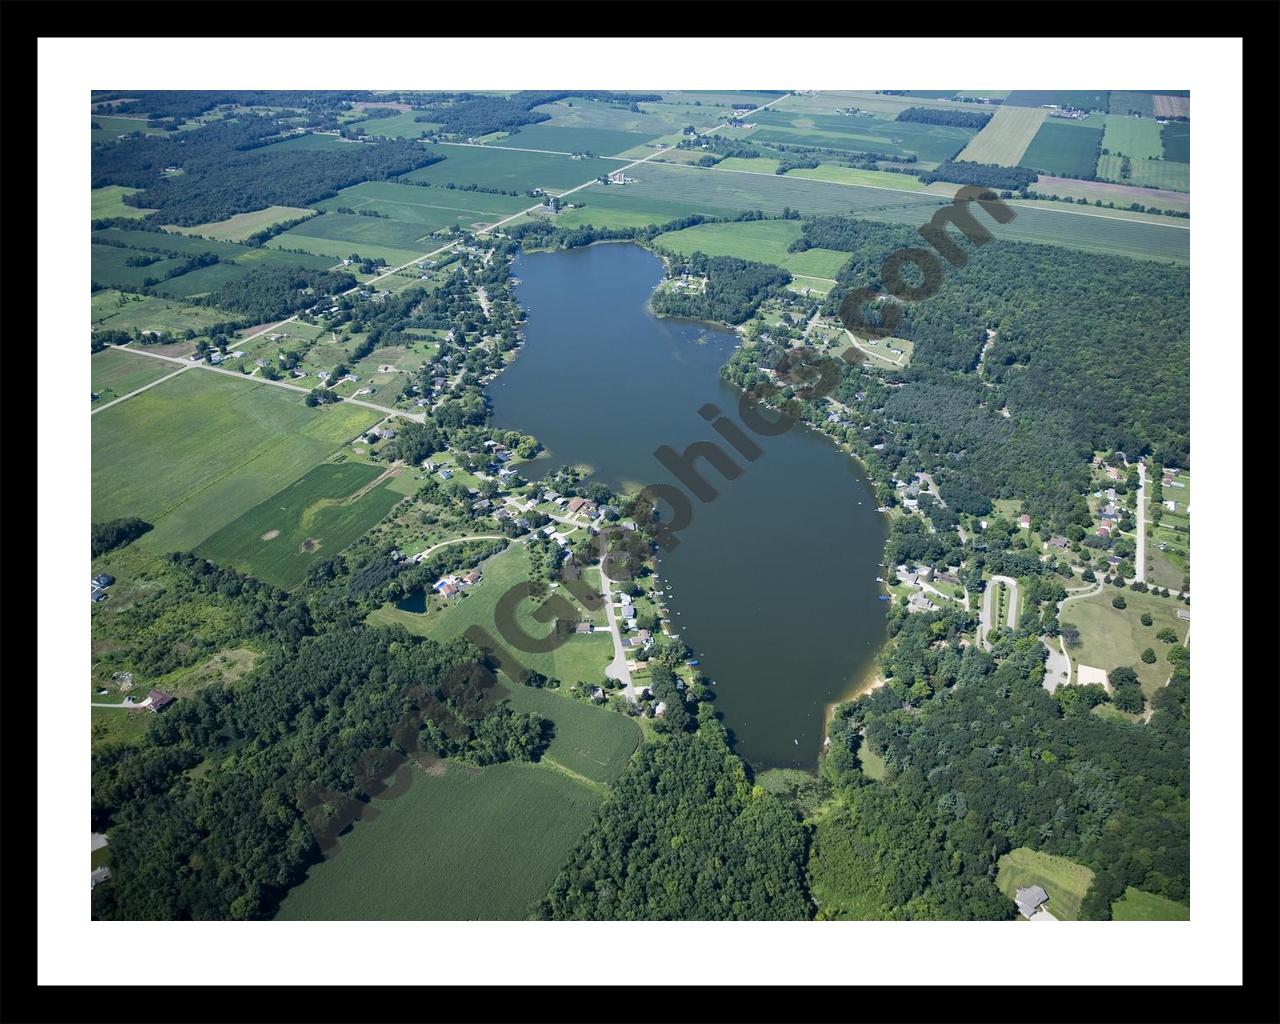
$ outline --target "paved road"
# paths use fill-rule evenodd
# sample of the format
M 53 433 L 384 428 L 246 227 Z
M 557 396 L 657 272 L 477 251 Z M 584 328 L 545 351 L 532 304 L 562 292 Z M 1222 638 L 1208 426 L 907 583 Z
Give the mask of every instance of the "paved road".
M 1140 481 L 1138 490 L 1136 520 L 1136 560 L 1135 564 L 1136 580 L 1145 582 L 1146 496 L 1146 468 L 1143 462 L 1138 461 L 1138 469 Z
M 988 647 L 987 636 L 992 627 L 994 595 L 998 584 L 1003 582 L 1009 589 L 1009 600 L 1007 616 L 1007 627 L 1012 630 L 1016 627 L 1018 587 L 1016 579 L 1000 575 L 991 577 L 984 592 L 979 624 L 978 641 L 981 646 Z
M 184 366 L 174 372 L 149 383 L 111 401 L 93 409 L 91 415 L 100 412 L 177 376 L 186 371 L 191 366 Z
M 612 602 L 610 580 L 605 571 L 604 564 L 605 558 L 599 564 L 607 620 L 614 647 L 614 660 L 605 668 L 605 675 L 609 678 L 622 681 L 624 694 L 629 701 L 636 702 L 637 695 L 627 662 L 626 650 L 622 644 L 620 629 Z
M 503 535 L 475 535 L 456 538 L 442 542 L 432 546 L 420 553 L 423 558 L 444 547 L 465 542 L 486 539 L 496 539 L 494 540 L 508 539 Z M 420 556 L 414 555 L 415 558 Z

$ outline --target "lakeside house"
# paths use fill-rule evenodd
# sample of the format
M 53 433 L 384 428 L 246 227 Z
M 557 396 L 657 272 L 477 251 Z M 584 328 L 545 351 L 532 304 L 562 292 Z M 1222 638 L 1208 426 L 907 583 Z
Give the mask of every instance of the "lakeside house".
M 1037 885 L 1016 889 L 1015 901 L 1021 914 L 1029 920 L 1048 899 L 1047 894 L 1043 888 Z

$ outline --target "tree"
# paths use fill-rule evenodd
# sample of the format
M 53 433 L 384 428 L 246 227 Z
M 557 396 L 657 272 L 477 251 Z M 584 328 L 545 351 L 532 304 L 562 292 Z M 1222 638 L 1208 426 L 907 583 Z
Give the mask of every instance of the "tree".
M 1158 631 L 1156 635 L 1157 639 L 1165 643 L 1170 644 L 1176 643 L 1178 638 L 1175 632 L 1172 628 L 1166 627 Z
M 1140 616 L 1141 625 L 1149 627 L 1154 623 L 1150 613 L 1145 612 Z
M 1141 659 L 1144 663 L 1153 664 L 1156 662 L 1157 658 L 1155 651 L 1151 648 L 1146 648 L 1141 655 Z
M 1126 609 L 1126 602 L 1124 596 L 1118 594 L 1112 598 L 1112 606 L 1118 609 Z

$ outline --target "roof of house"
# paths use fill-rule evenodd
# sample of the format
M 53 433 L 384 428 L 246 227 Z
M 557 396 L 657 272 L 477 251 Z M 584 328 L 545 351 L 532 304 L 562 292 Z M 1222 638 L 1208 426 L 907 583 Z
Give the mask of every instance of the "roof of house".
M 1015 900 L 1021 913 L 1029 919 L 1038 906 L 1048 900 L 1047 894 L 1043 888 L 1037 885 L 1016 889 Z
M 148 693 L 148 697 L 151 702 L 149 707 L 154 711 L 158 711 L 167 706 L 176 699 L 173 695 L 158 689 L 151 689 Z

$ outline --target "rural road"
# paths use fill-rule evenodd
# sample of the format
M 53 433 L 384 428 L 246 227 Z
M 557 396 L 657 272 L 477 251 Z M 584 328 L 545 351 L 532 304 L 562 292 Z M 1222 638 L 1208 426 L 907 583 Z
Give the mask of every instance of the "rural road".
M 997 584 L 1003 583 L 1010 589 L 1007 619 L 1008 629 L 1014 629 L 1016 624 L 1018 585 L 1016 579 L 1006 576 L 998 575 L 991 578 L 984 592 L 980 616 L 978 643 L 989 649 L 986 639 L 992 627 L 994 596 Z
M 611 582 L 604 569 L 604 557 L 599 564 L 606 614 L 614 649 L 614 659 L 605 669 L 606 677 L 622 681 L 624 685 L 623 691 L 627 699 L 632 703 L 636 702 L 637 697 L 627 660 L 625 649 L 622 644 L 620 630 L 612 602 Z
M 1146 468 L 1143 462 L 1138 461 L 1139 482 L 1136 519 L 1136 548 L 1135 575 L 1136 580 L 1145 582 L 1146 497 Z
M 441 542 L 426 549 L 419 554 L 421 558 L 425 558 L 437 550 L 444 547 L 452 545 L 471 541 L 489 539 L 499 540 L 508 539 L 503 535 L 475 535 L 456 538 Z M 413 558 L 418 558 L 419 555 L 414 555 Z
M 93 409 L 91 415 L 115 405 L 175 377 L 189 369 L 190 365 L 184 365 L 173 373 L 167 375 L 149 383 L 111 401 Z

